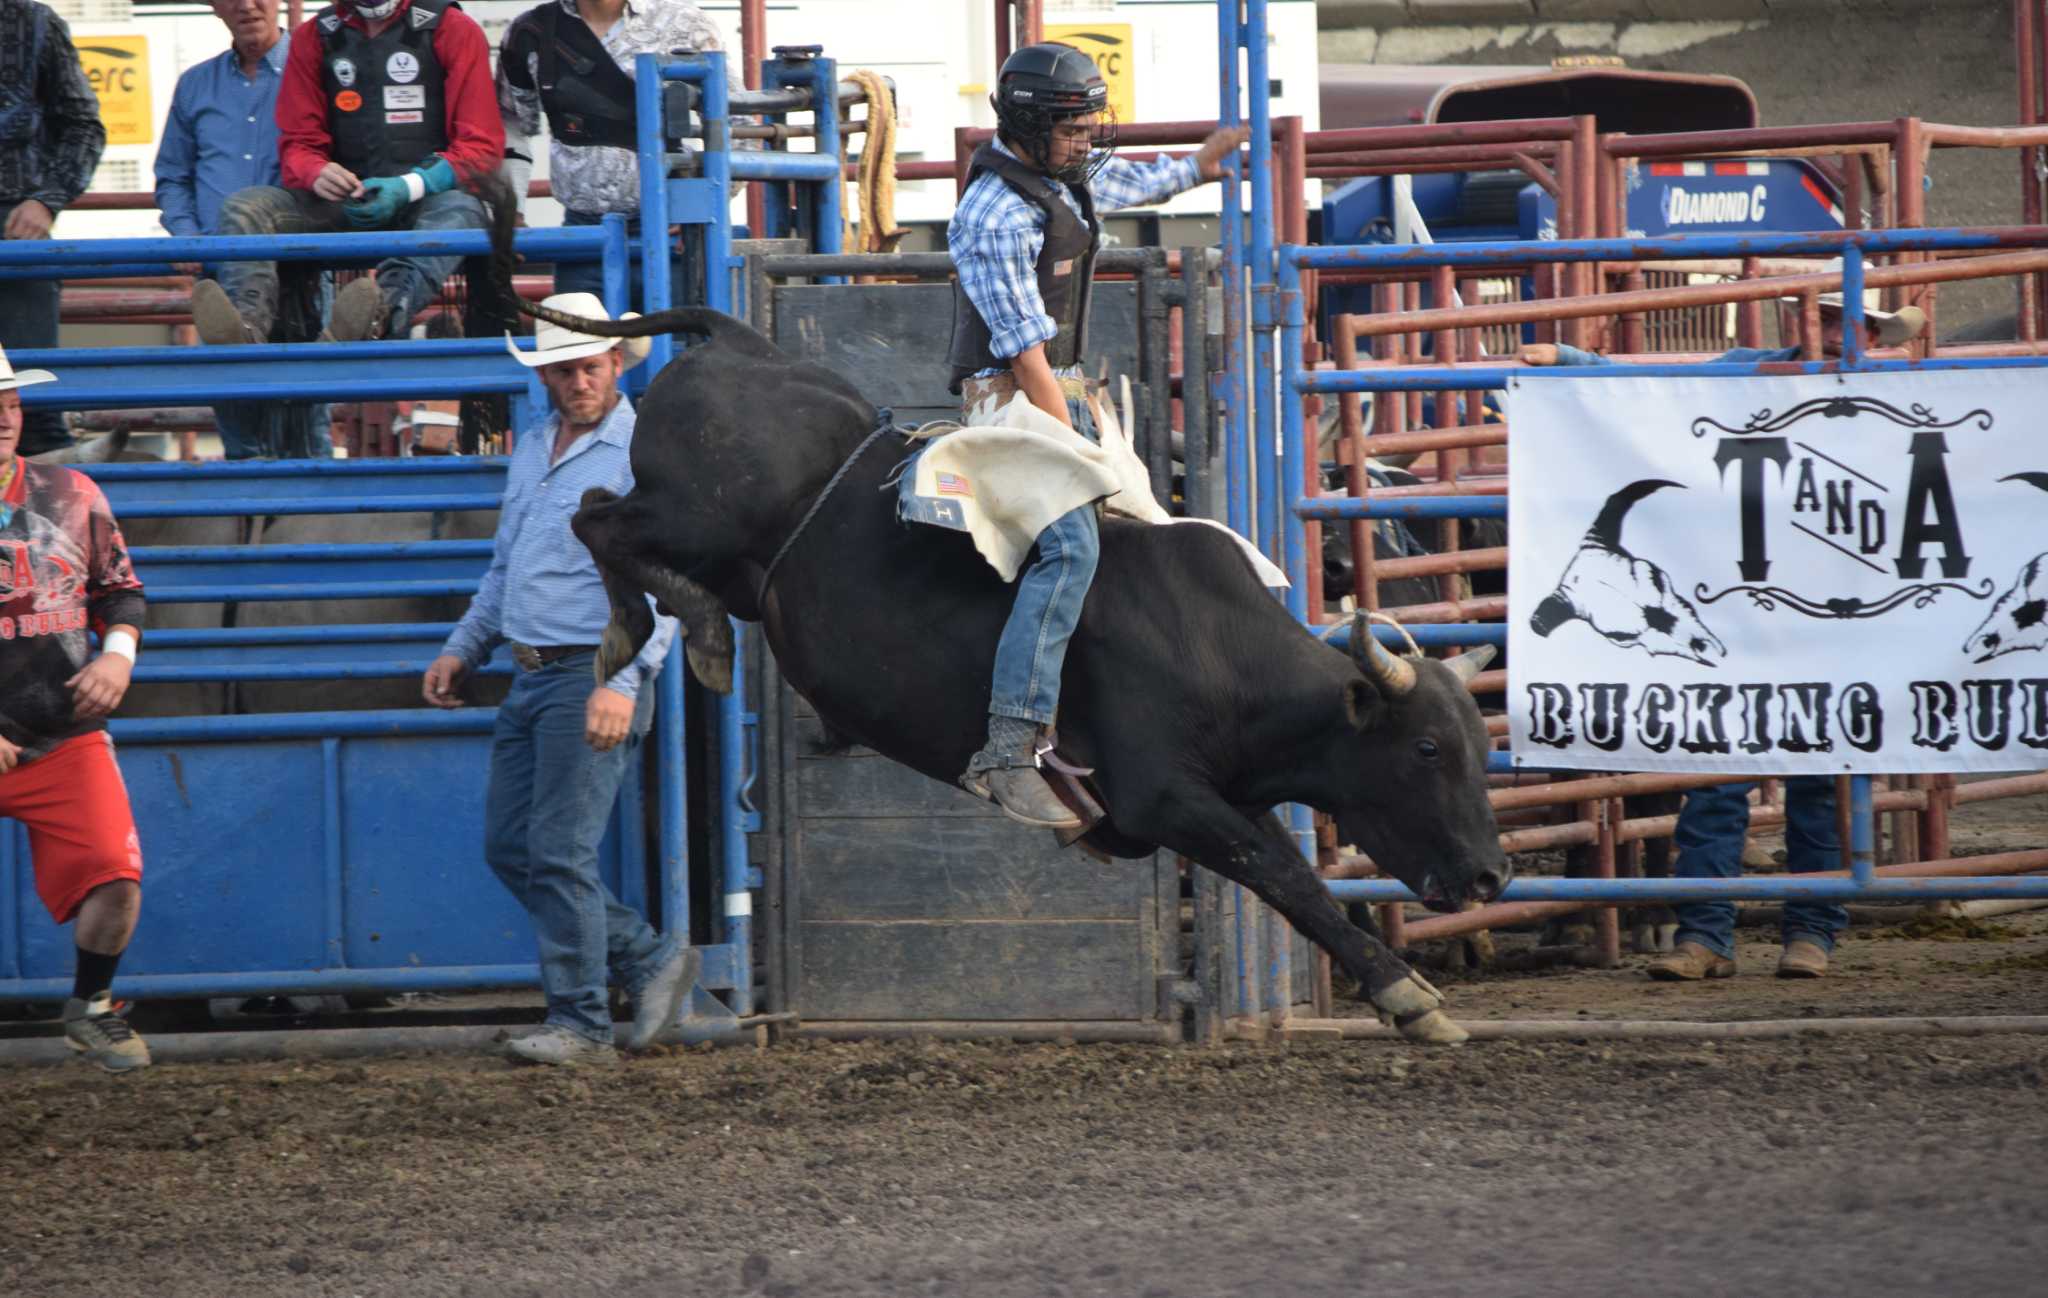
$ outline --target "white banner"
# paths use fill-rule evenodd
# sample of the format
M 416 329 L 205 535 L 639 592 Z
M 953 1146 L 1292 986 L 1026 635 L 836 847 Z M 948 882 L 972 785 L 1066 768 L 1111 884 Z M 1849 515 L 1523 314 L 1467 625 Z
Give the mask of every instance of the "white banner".
M 2048 766 L 2048 371 L 2017 369 L 1734 379 L 1523 379 L 1511 392 L 1509 644 L 1511 739 L 1517 762 L 1572 768 L 1775 774 L 1992 771 Z

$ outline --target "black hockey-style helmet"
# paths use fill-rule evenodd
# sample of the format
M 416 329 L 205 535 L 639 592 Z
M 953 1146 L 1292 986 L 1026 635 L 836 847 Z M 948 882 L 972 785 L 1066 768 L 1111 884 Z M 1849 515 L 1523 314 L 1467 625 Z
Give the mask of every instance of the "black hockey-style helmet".
M 1012 144 L 1026 147 L 1042 164 L 1049 156 L 1054 123 L 1080 117 L 1099 116 L 1101 123 L 1096 130 L 1090 154 L 1082 163 L 1049 174 L 1068 184 L 1084 184 L 1107 159 L 1115 141 L 1115 126 L 1108 107 L 1108 88 L 1093 60 L 1078 48 L 1049 41 L 1017 49 L 1002 64 L 993 101 L 1001 134 Z

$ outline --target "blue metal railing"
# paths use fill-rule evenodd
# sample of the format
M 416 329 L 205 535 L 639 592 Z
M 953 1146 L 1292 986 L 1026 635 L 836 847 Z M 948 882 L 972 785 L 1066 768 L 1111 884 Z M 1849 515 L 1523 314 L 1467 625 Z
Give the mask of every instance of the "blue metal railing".
M 1305 620 L 1306 519 L 1504 517 L 1508 502 L 1502 497 L 1405 497 L 1387 501 L 1297 496 L 1295 485 L 1305 481 L 1307 447 L 1303 400 L 1309 393 L 1463 391 L 1568 377 L 1697 377 L 2041 367 L 2039 357 L 1872 360 L 1857 344 L 1864 318 L 1864 262 L 1871 253 L 2048 246 L 2048 226 L 1997 230 L 1918 229 L 1805 234 L 1445 244 L 1411 246 L 1282 247 L 1277 254 L 1283 381 L 1278 476 L 1288 485 L 1283 564 L 1294 584 L 1289 607 Z M 1839 362 L 1759 362 L 1582 367 L 1412 367 L 1366 371 L 1310 370 L 1301 357 L 1306 321 L 1301 275 L 1304 270 L 1343 268 L 1497 267 L 1547 261 L 1618 261 L 1823 254 L 1842 258 L 1846 346 Z M 1875 879 L 1873 872 L 1875 830 L 1870 776 L 1851 778 L 1851 878 L 1678 880 L 1519 879 L 1502 898 L 1509 901 L 1647 901 L 2048 897 L 2048 877 Z M 1347 900 L 1412 901 L 1406 886 L 1385 879 L 1333 882 L 1332 894 Z M 1439 643 L 1503 642 L 1504 627 L 1482 636 L 1475 625 L 1450 641 L 1440 628 L 1415 628 Z M 1498 752 L 1489 759 L 1489 771 L 1533 770 Z M 1259 455 L 1273 454 L 1262 438 Z M 1392 641 L 1391 629 L 1374 629 Z

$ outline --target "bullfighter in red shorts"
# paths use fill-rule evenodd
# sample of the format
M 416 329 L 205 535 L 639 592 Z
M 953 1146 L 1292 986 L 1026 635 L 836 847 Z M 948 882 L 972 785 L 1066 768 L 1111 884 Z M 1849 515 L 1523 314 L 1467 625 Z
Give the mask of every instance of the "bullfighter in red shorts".
M 15 372 L 0 351 L 0 813 L 26 826 L 37 892 L 57 924 L 76 921 L 77 973 L 63 1016 L 66 1039 L 85 1058 L 113 1072 L 148 1066 L 148 1048 L 111 1006 L 111 982 L 139 918 L 141 859 L 134 821 L 105 722 L 128 688 L 145 606 L 143 588 L 133 573 L 124 539 L 104 497 L 92 479 L 61 465 L 31 463 L 16 454 L 24 421 L 18 388 L 54 379 L 46 371 Z M 101 653 L 92 655 L 87 630 L 101 636 Z

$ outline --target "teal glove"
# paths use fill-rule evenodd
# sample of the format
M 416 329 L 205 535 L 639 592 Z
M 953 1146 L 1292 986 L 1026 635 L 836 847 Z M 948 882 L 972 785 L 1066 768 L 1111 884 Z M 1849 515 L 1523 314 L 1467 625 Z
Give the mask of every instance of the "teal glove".
M 363 196 L 343 204 L 343 211 L 351 225 L 361 229 L 386 227 L 413 199 L 404 177 L 378 177 L 363 181 Z
M 442 155 L 436 155 L 400 177 L 374 178 L 363 182 L 364 196 L 344 205 L 344 211 L 351 224 L 359 228 L 379 228 L 391 221 L 407 206 L 428 196 L 453 190 L 458 180 L 451 164 Z
M 419 176 L 424 184 L 423 197 L 446 192 L 456 187 L 457 177 L 452 165 L 443 157 L 437 154 L 415 168 L 413 174 Z

